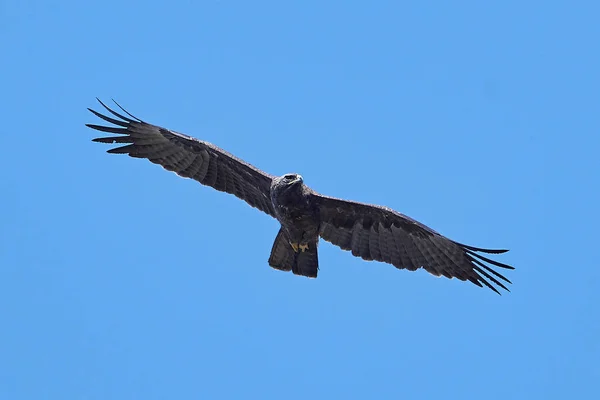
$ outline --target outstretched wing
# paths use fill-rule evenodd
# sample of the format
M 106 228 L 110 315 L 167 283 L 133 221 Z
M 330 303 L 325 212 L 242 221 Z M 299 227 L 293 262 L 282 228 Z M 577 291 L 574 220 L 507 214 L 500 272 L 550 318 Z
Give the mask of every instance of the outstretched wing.
M 270 187 L 273 177 L 210 143 L 145 122 L 133 116 L 116 103 L 126 115 L 118 113 L 108 107 L 98 99 L 101 105 L 117 119 L 99 113 L 88 108 L 96 116 L 116 126 L 105 126 L 86 124 L 90 128 L 119 135 L 92 139 L 96 142 L 125 144 L 127 145 L 110 149 L 107 153 L 127 154 L 132 157 L 149 159 L 153 163 L 161 165 L 167 170 L 172 171 L 185 178 L 191 178 L 214 189 L 232 194 L 245 201 L 252 206 L 272 216 L 274 212 L 270 197 Z
M 368 260 L 382 261 L 391 264 L 400 269 L 407 269 L 413 271 L 422 267 L 433 275 L 470 281 L 479 286 L 485 285 L 499 294 L 497 290 L 489 281 L 509 292 L 508 288 L 499 280 L 511 283 L 508 279 L 483 263 L 485 262 L 500 268 L 514 269 L 514 267 L 494 261 L 477 253 L 503 253 L 507 251 L 476 248 L 455 242 L 443 236 L 426 226 L 400 213 L 385 207 L 354 202 L 315 194 L 315 200 L 319 208 L 321 221 L 320 235 L 323 239 L 351 252 L 355 256 Z

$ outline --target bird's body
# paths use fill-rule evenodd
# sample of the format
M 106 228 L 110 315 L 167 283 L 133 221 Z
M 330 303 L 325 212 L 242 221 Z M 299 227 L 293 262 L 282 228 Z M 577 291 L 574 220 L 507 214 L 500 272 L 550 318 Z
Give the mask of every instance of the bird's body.
M 271 196 L 276 218 L 281 224 L 291 242 L 300 246 L 310 241 L 317 240 L 319 233 L 319 222 L 318 211 L 314 203 L 313 195 L 313 191 L 306 186 L 299 175 L 295 174 L 287 174 L 282 177 L 275 178 L 271 187 Z
M 271 198 L 276 218 L 280 223 L 284 241 L 288 241 L 289 245 L 287 253 L 292 262 L 291 269 L 301 275 L 316 277 L 318 268 L 317 244 L 318 244 L 320 227 L 318 209 L 315 203 L 314 192 L 304 184 L 302 177 L 297 174 L 287 174 L 281 177 L 274 178 L 271 187 Z M 277 269 L 286 269 L 286 261 L 278 262 L 271 256 L 269 264 Z
M 455 242 L 413 219 L 386 207 L 323 196 L 309 188 L 299 174 L 288 174 L 278 177 L 267 174 L 210 143 L 142 121 L 121 108 L 126 115 L 119 114 L 101 103 L 117 119 L 103 115 L 90 109 L 92 113 L 117 127 L 88 124 L 93 129 L 120 135 L 93 139 L 97 142 L 126 144 L 107 151 L 147 159 L 183 177 L 194 179 L 203 184 L 234 195 L 279 221 L 281 226 L 273 244 L 268 263 L 273 268 L 315 278 L 319 269 L 317 244 L 321 238 L 366 260 L 375 260 L 391 264 L 400 269 L 414 270 L 422 268 L 435 275 L 469 281 L 479 286 L 484 285 L 499 293 L 489 281 L 506 290 L 506 286 L 498 280 L 511 281 L 484 263 L 508 269 L 513 267 L 487 258 L 478 253 L 503 253 L 507 250 L 483 249 Z

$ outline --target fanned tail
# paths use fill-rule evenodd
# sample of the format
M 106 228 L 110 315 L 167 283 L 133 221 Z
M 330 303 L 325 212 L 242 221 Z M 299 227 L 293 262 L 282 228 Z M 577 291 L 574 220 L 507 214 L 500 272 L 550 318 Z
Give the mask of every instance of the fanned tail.
M 295 254 L 282 227 L 278 233 L 275 239 L 268 262 L 270 266 L 276 269 L 284 271 L 291 271 L 295 261 Z
M 317 278 L 318 266 L 317 240 L 308 243 L 308 248 L 302 246 L 296 252 L 292 247 L 283 228 L 281 228 L 278 233 L 275 239 L 268 262 L 271 267 L 283 271 L 292 271 L 294 274 L 313 278 Z

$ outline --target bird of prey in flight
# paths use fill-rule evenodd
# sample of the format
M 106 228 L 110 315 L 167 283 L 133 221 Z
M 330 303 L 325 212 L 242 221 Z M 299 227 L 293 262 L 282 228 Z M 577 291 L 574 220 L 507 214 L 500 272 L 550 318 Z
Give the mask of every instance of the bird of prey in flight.
M 289 173 L 282 176 L 272 176 L 210 143 L 144 121 L 132 115 L 115 102 L 122 113 L 114 111 L 99 100 L 100 104 L 113 116 L 107 116 L 88 108 L 94 115 L 114 126 L 86 124 L 90 128 L 116 135 L 92 139 L 96 142 L 124 144 L 122 146 L 109 149 L 108 153 L 125 154 L 137 158 L 145 158 L 183 177 L 193 179 L 214 189 L 232 194 L 274 218 L 281 224 L 273 244 L 268 263 L 273 268 L 316 279 L 319 268 L 317 246 L 321 238 L 365 260 L 374 260 L 412 271 L 422 268 L 434 275 L 468 281 L 480 287 L 484 285 L 500 294 L 495 286 L 510 291 L 501 281 L 512 283 L 489 265 L 506 269 L 515 268 L 484 256 L 479 253 L 499 254 L 508 251 L 474 247 L 456 242 L 405 215 L 386 207 L 356 202 L 322 195 L 309 188 L 298 173 Z

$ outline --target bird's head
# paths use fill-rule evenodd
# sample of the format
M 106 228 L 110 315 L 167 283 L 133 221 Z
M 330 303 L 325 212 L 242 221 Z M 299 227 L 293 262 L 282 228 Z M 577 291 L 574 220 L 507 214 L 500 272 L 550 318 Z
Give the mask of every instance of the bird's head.
M 303 180 L 301 175 L 293 173 L 290 173 L 277 177 L 273 180 L 272 186 L 271 188 L 274 193 L 289 193 L 289 189 L 293 191 L 301 187 L 302 187 Z
M 289 173 L 282 176 L 282 183 L 287 184 L 285 185 L 290 185 L 303 182 L 303 179 L 301 175 L 294 173 Z

